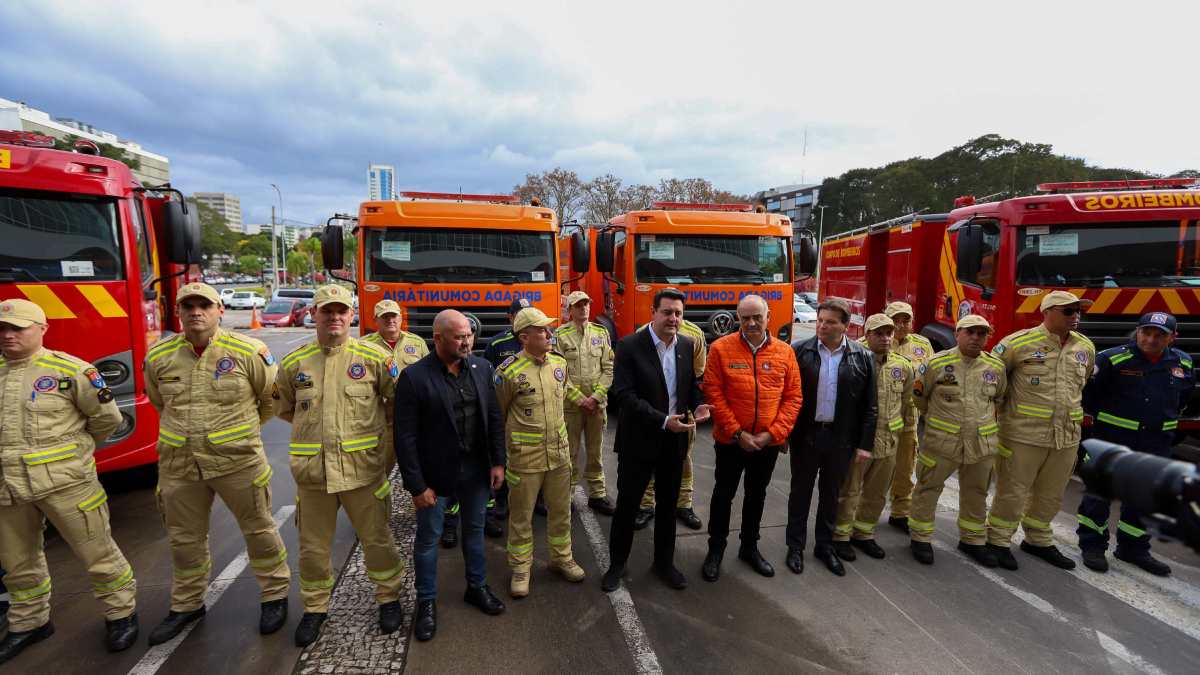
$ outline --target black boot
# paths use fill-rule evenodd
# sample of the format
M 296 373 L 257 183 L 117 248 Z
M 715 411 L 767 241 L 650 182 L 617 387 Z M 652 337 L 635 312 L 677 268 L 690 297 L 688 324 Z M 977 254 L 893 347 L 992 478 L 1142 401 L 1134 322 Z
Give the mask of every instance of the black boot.
M 187 612 L 181 612 L 169 611 L 167 617 L 157 626 L 151 632 L 148 639 L 148 645 L 153 646 L 167 642 L 177 636 L 187 625 L 204 617 L 207 609 L 201 605 L 199 609 Z
M 1109 565 L 1104 548 L 1086 548 L 1081 551 L 1084 565 L 1091 570 L 1102 573 L 1106 573 L 1109 569 Z
M 833 544 L 833 549 L 837 554 L 840 559 L 853 562 L 857 557 L 854 550 L 848 541 L 835 541 Z
M 1064 570 L 1070 570 L 1074 569 L 1076 565 L 1074 561 L 1063 555 L 1054 545 L 1042 546 L 1038 546 L 1031 544 L 1027 541 L 1022 541 L 1020 546 L 1021 550 L 1040 558 L 1049 563 Z
M 635 516 L 633 527 L 635 531 L 645 529 L 653 519 L 655 514 L 654 509 L 639 509 L 638 513 Z
M 908 518 L 904 516 L 891 516 L 888 520 L 889 525 L 898 529 L 907 534 L 909 533 Z
M 0 643 L 0 664 L 7 662 L 16 656 L 27 647 L 43 640 L 54 634 L 54 625 L 49 621 L 40 627 L 27 631 L 15 632 L 9 631 Z
M 714 582 L 718 580 L 720 575 L 720 569 L 723 557 L 723 548 L 717 548 L 710 546 L 701 568 L 702 577 L 705 581 Z
M 958 549 L 965 553 L 985 568 L 995 568 L 998 564 L 996 554 L 991 548 L 984 544 L 971 544 L 961 541 L 958 544 Z
M 1114 554 L 1115 558 L 1136 566 L 1147 572 L 1156 576 L 1167 576 L 1171 574 L 1171 567 L 1150 555 L 1148 551 L 1129 554 L 1118 547 Z
M 911 551 L 914 559 L 923 564 L 932 565 L 934 561 L 934 556 L 931 544 L 927 542 L 912 541 L 910 544 Z
M 288 602 L 286 598 L 261 603 L 259 628 L 260 634 L 265 635 L 272 634 L 280 629 L 286 621 L 288 613 Z
M 402 607 L 399 601 L 393 601 L 379 605 L 379 625 L 382 634 L 390 634 L 396 632 L 400 627 L 402 623 Z
M 127 617 L 106 622 L 106 647 L 109 652 L 119 652 L 127 649 L 135 643 L 139 633 L 139 627 L 138 618 L 136 612 Z
M 485 518 L 484 531 L 485 535 L 490 538 L 501 538 L 504 534 L 504 529 L 499 519 L 488 513 Z
M 302 617 L 295 631 L 294 638 L 295 645 L 299 647 L 306 647 L 314 642 L 318 639 L 322 625 L 327 620 L 327 613 L 315 613 L 305 612 Z
M 987 546 L 995 555 L 999 567 L 1010 571 L 1018 569 L 1019 565 L 1009 546 L 1000 546 L 988 543 Z
M 435 600 L 422 600 L 418 601 L 415 620 L 415 636 L 418 641 L 427 641 L 433 638 L 436 632 L 436 604 Z
M 765 577 L 773 577 L 775 573 L 774 567 L 763 557 L 756 546 L 742 546 L 739 550 L 738 557 L 741 561 L 745 562 L 757 573 Z
M 874 538 L 868 539 L 852 539 L 850 541 L 851 545 L 859 549 L 869 556 L 876 559 L 885 559 L 886 553 L 882 547 L 878 544 Z

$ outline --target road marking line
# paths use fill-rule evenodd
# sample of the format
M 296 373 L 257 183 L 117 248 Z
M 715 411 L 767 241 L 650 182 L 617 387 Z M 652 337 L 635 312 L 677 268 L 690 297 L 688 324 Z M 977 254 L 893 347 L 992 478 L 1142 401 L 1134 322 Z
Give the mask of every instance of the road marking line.
M 639 674 L 659 674 L 663 672 L 628 591 L 623 583 L 617 590 L 606 594 L 614 610 L 620 628 Z M 602 571 L 606 571 L 610 564 L 607 542 L 597 519 L 587 503 L 587 499 L 582 486 L 575 486 L 573 500 L 576 507 L 576 514 L 580 519 L 599 567 Z
M 201 621 L 194 621 L 184 628 L 182 632 L 170 641 L 150 648 L 133 668 L 129 671 L 129 675 L 153 675 L 162 667 L 187 636 Z M 204 597 L 204 604 L 210 610 L 246 568 L 249 562 L 247 551 L 242 551 L 211 582 Z M 276 527 L 280 526 L 295 510 L 295 505 L 288 505 L 280 508 L 273 516 Z
M 305 335 L 300 337 L 293 340 L 289 340 L 286 344 L 289 346 L 297 344 L 304 342 L 310 342 L 314 337 L 309 335 Z

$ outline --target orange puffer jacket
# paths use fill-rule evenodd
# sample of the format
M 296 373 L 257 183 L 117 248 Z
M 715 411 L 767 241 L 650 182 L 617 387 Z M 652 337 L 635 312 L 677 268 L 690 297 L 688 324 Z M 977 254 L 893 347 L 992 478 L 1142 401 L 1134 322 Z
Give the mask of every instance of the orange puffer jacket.
M 793 350 L 787 343 L 771 337 L 754 353 L 739 332 L 722 337 L 710 344 L 703 388 L 706 403 L 710 404 L 714 421 L 713 436 L 717 443 L 734 444 L 733 436 L 739 429 L 751 434 L 769 431 L 772 437 L 771 446 L 785 445 L 801 409 L 802 395 L 800 374 Z

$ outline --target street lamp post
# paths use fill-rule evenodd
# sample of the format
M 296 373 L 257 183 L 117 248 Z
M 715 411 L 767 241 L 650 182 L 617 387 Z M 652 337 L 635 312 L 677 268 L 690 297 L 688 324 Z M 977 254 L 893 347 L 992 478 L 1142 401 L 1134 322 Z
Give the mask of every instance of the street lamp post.
M 274 216 L 274 209 L 272 209 L 272 281 L 271 285 L 273 288 L 278 285 L 278 266 L 276 253 L 277 237 L 276 226 Z M 279 203 L 280 222 L 284 222 L 283 204 L 281 192 L 275 183 L 269 184 L 276 191 Z
M 828 205 L 817 205 L 821 212 L 819 220 L 817 241 L 818 261 L 815 278 L 819 284 L 820 279 L 820 254 L 823 244 L 822 245 L 823 231 L 823 222 L 825 209 L 828 208 Z

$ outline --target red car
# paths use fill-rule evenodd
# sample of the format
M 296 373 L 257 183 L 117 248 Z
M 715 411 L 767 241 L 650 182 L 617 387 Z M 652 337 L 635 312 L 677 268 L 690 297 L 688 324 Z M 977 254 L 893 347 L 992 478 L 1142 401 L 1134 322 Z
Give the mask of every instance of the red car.
M 293 299 L 271 301 L 263 310 L 261 320 L 264 326 L 287 327 L 303 326 L 303 316 L 308 304 L 306 301 Z

